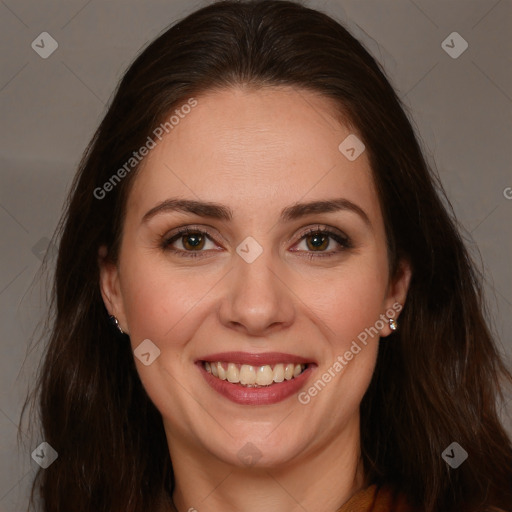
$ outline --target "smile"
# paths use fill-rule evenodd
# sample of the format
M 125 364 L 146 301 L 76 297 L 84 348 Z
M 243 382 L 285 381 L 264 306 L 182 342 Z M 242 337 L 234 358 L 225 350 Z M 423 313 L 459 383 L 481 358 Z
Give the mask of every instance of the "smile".
M 239 384 L 246 387 L 262 387 L 291 380 L 299 376 L 307 368 L 307 364 L 280 363 L 273 365 L 266 365 L 256 366 L 245 364 L 239 364 L 231 362 L 212 362 L 204 361 L 203 364 L 205 369 L 208 373 L 221 380 L 226 380 L 231 383 Z
M 316 361 L 291 354 L 273 352 L 271 353 L 224 352 L 206 355 L 195 361 L 196 365 L 210 389 L 231 401 L 241 405 L 264 406 L 278 403 L 298 393 L 307 383 L 317 367 Z

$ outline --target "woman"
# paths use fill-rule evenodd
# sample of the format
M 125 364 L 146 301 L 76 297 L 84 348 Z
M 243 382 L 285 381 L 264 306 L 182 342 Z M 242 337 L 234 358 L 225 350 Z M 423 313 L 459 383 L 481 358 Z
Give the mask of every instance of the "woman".
M 142 52 L 126 73 L 80 165 L 61 226 L 54 299 L 56 314 L 38 385 L 44 440 L 56 450 L 59 458 L 37 476 L 32 493 L 40 490 L 44 511 L 198 511 L 265 510 L 446 512 L 455 511 L 512 510 L 512 445 L 497 416 L 497 399 L 512 377 L 498 353 L 483 314 L 480 279 L 469 258 L 451 214 L 443 207 L 441 185 L 428 169 L 412 129 L 396 95 L 374 59 L 344 28 L 326 15 L 291 2 L 266 0 L 254 2 L 219 2 L 199 10 L 162 34 Z

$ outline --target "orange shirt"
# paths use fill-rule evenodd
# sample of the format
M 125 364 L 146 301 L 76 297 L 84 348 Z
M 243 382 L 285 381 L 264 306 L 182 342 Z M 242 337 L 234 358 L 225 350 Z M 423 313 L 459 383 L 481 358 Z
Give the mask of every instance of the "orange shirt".
M 402 495 L 385 486 L 380 488 L 376 485 L 372 485 L 364 489 L 359 491 L 346 503 L 336 512 L 414 512 L 414 509 L 410 506 Z

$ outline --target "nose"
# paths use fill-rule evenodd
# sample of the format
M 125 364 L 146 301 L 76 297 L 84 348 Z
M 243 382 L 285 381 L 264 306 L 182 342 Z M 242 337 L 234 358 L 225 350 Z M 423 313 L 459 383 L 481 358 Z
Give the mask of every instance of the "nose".
M 265 336 L 290 326 L 293 322 L 295 317 L 294 294 L 289 281 L 290 274 L 277 264 L 271 261 L 272 257 L 271 251 L 264 251 L 253 263 L 248 263 L 240 257 L 235 257 L 234 266 L 227 276 L 223 283 L 224 287 L 219 312 L 220 321 L 227 327 L 248 335 L 257 336 Z

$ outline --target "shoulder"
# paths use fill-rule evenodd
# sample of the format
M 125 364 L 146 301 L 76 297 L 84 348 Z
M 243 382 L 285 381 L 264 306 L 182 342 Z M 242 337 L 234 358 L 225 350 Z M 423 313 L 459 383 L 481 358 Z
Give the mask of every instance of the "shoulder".
M 397 489 L 387 485 L 379 486 L 381 487 L 376 486 L 376 495 L 374 507 L 370 512 L 419 512 L 419 510 L 412 506 L 404 494 Z
M 397 490 L 389 486 L 385 485 L 381 486 L 374 484 L 366 488 L 359 491 L 344 505 L 336 512 L 419 512 L 409 504 L 405 496 Z
M 366 508 L 356 508 L 349 508 L 345 511 L 343 507 L 339 512 L 421 512 L 425 509 L 413 506 L 408 500 L 405 494 L 398 489 L 388 485 L 383 485 L 379 486 L 374 484 L 356 494 L 353 498 L 359 495 L 363 500 L 366 496 L 367 502 Z M 512 509 L 506 510 L 491 506 L 481 512 L 512 512 Z

